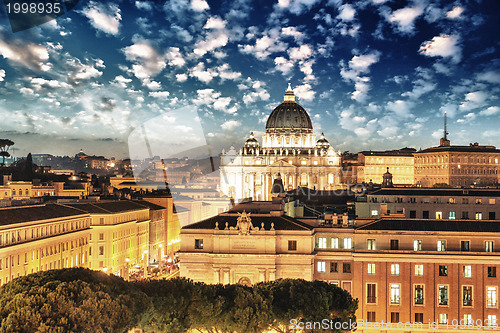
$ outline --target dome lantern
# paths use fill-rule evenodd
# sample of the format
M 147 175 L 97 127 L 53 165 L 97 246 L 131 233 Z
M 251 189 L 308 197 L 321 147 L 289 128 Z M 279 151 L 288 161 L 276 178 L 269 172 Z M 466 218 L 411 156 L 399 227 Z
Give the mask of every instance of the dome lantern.
M 295 96 L 293 91 L 291 87 L 291 83 L 289 81 L 288 83 L 288 87 L 286 91 L 285 90 L 284 102 L 295 102 Z

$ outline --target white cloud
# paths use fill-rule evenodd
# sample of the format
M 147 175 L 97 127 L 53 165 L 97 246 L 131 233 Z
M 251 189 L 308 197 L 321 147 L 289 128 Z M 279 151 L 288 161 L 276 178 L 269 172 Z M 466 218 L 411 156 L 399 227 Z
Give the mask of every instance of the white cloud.
M 487 71 L 477 74 L 477 78 L 478 80 L 487 82 L 492 83 L 500 83 L 500 72 L 492 71 Z
M 208 4 L 205 0 L 191 0 L 191 2 L 190 4 L 192 9 L 196 11 L 201 11 L 199 12 L 206 10 L 210 8 Z
M 351 21 L 354 19 L 356 12 L 356 11 L 352 5 L 348 4 L 343 4 L 345 5 L 340 6 L 339 10 L 340 12 L 338 16 L 337 17 L 344 21 Z
M 5 70 L 1 69 L 0 72 L 0 82 L 4 81 L 5 75 L 6 74 Z
M 131 70 L 138 79 L 142 80 L 145 85 L 149 83 L 150 79 L 160 73 L 165 68 L 166 64 L 165 57 L 159 54 L 156 49 L 152 46 L 148 40 L 138 40 L 132 45 L 124 48 L 123 51 L 127 60 L 135 62 L 134 63 Z
M 316 93 L 314 91 L 309 83 L 307 83 L 302 85 L 294 87 L 293 90 L 295 95 L 300 99 L 306 100 L 308 101 L 313 100 Z
M 181 67 L 185 65 L 185 61 L 181 53 L 180 54 L 180 49 L 176 47 L 171 47 L 167 53 L 166 54 L 166 59 L 168 60 L 168 64 L 171 66 Z
M 113 79 L 112 84 L 114 84 L 123 88 L 127 88 L 128 83 L 129 83 L 133 80 L 131 79 L 126 78 L 121 75 L 118 76 L 116 76 L 114 80 Z
M 459 6 L 455 6 L 454 8 L 446 13 L 447 18 L 451 19 L 455 19 L 460 18 L 462 13 L 463 13 L 464 9 L 463 8 Z
M 221 126 L 221 127 L 223 130 L 229 130 L 229 131 L 234 129 L 240 126 L 241 126 L 241 122 L 236 120 L 231 120 L 224 122 Z
M 311 9 L 313 5 L 320 1 L 318 0 L 278 0 L 278 8 L 285 9 L 296 15 L 299 15 Z
M 290 73 L 294 66 L 294 62 L 285 58 L 281 56 L 274 58 L 275 68 L 280 71 L 285 75 L 291 74 Z
M 339 123 L 342 128 L 351 131 L 355 131 L 356 128 L 363 127 L 366 120 L 366 118 L 364 117 L 355 115 L 353 110 L 351 109 L 347 109 L 340 112 L 339 117 Z
M 303 39 L 304 35 L 302 32 L 298 31 L 296 27 L 283 27 L 281 31 L 284 36 L 291 36 L 297 41 L 299 41 Z
M 13 39 L 8 36 L 0 29 L 0 55 L 7 59 L 12 63 L 17 65 L 21 65 L 38 72 L 42 71 L 46 71 L 51 68 L 51 64 L 48 62 L 49 58 L 49 52 L 45 46 L 19 39 Z
M 392 101 L 388 102 L 386 108 L 391 111 L 395 113 L 399 117 L 404 119 L 412 117 L 411 110 L 414 105 L 414 103 L 410 101 L 398 100 L 394 101 Z
M 291 60 L 301 60 L 306 59 L 312 56 L 312 50 L 310 46 L 306 44 L 297 48 L 297 47 L 289 49 L 288 52 L 289 55 Z
M 220 92 L 218 92 L 213 89 L 201 89 L 197 91 L 197 98 L 192 101 L 197 105 L 205 105 L 213 108 L 217 110 L 226 112 L 227 113 L 234 113 L 237 111 L 233 108 L 228 108 L 232 101 L 231 97 L 222 97 Z
M 205 69 L 205 66 L 203 62 L 199 62 L 198 64 L 189 71 L 190 73 L 189 75 L 196 78 L 202 82 L 207 83 L 211 81 L 214 78 L 218 76 L 218 74 L 215 70 L 208 68 L 210 69 Z
M 221 29 L 225 28 L 227 22 L 218 17 L 210 17 L 207 21 L 203 28 L 206 29 Z
M 229 64 L 226 63 L 222 65 L 217 67 L 216 69 L 220 78 L 223 80 L 235 80 L 241 77 L 241 73 L 239 72 L 235 72 L 230 69 Z
M 402 8 L 395 11 L 387 18 L 389 22 L 396 25 L 397 29 L 401 32 L 405 34 L 413 33 L 414 29 L 414 23 L 417 18 L 422 15 L 424 11 L 422 7 L 405 7 L 407 8 Z
M 269 32 L 256 40 L 254 45 L 240 45 L 240 52 L 247 54 L 253 54 L 257 59 L 263 60 L 267 58 L 271 54 L 277 52 L 282 52 L 286 50 L 287 44 L 280 40 L 280 35 L 279 31 L 271 30 Z
M 184 82 L 188 79 L 188 75 L 183 73 L 181 74 L 176 74 L 176 78 L 178 82 Z
M 149 96 L 160 99 L 166 100 L 170 94 L 168 91 L 155 91 L 153 92 L 149 92 Z
M 344 61 L 341 61 L 340 64 L 341 69 L 340 74 L 345 81 L 350 82 L 354 82 L 355 86 L 355 91 L 352 93 L 351 98 L 359 102 L 364 102 L 368 96 L 367 95 L 370 88 L 369 81 L 370 83 L 370 78 L 361 74 L 369 74 L 370 66 L 379 61 L 380 56 L 380 52 L 375 51 L 369 54 L 359 55 L 355 55 L 349 62 L 347 66 L 345 65 Z
M 440 36 L 436 36 L 430 41 L 425 42 L 420 46 L 419 53 L 426 56 L 435 57 L 450 58 L 453 63 L 459 63 L 462 57 L 461 53 L 461 49 L 459 45 L 459 37 L 456 35 L 451 35 L 441 34 Z
M 135 6 L 139 9 L 149 11 L 153 9 L 153 3 L 150 1 L 146 1 L 142 0 L 140 1 L 135 1 Z
M 482 91 L 474 91 L 476 92 L 467 93 L 465 96 L 465 101 L 460 104 L 459 108 L 463 111 L 467 111 L 480 107 L 484 105 L 489 95 Z
M 487 116 L 495 115 L 500 113 L 500 107 L 496 106 L 491 106 L 484 110 L 479 113 L 480 115 Z
M 229 38 L 226 32 L 217 30 L 212 32 L 207 35 L 205 40 L 201 40 L 197 42 L 193 51 L 197 56 L 202 56 L 209 52 L 221 47 L 225 46 L 228 42 Z
M 31 78 L 30 82 L 33 87 L 36 91 L 39 91 L 45 88 L 46 89 L 68 88 L 70 86 L 65 82 L 64 82 L 56 80 L 47 80 L 43 78 Z
M 106 34 L 117 35 L 119 32 L 121 17 L 120 10 L 117 4 L 105 4 L 93 1 L 90 1 L 87 5 L 81 12 L 81 13 L 88 18 L 92 26 L 96 29 L 105 32 Z

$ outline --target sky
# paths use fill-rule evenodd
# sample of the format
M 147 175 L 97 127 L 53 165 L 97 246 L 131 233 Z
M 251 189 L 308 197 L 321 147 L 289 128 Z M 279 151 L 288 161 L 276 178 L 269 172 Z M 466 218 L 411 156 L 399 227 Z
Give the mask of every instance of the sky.
M 214 155 L 231 146 L 241 147 L 252 130 L 260 140 L 270 112 L 283 101 L 284 92 L 290 81 L 298 102 L 309 112 L 316 135 L 323 132 L 333 147 L 340 151 L 385 150 L 405 147 L 424 148 L 438 145 L 443 133 L 443 114 L 447 113 L 449 138 L 454 145 L 467 145 L 471 142 L 500 146 L 500 45 L 499 0 L 459 0 L 455 1 L 421 0 L 405 1 L 388 0 L 328 1 L 306 0 L 250 1 L 244 0 L 212 1 L 198 0 L 145 1 L 81 1 L 73 10 L 58 18 L 35 28 L 13 33 L 4 8 L 0 5 L 0 136 L 15 141 L 14 156 L 24 156 L 29 152 L 73 156 L 82 148 L 86 153 L 118 158 L 142 158 L 155 155 L 167 157 L 200 147 Z

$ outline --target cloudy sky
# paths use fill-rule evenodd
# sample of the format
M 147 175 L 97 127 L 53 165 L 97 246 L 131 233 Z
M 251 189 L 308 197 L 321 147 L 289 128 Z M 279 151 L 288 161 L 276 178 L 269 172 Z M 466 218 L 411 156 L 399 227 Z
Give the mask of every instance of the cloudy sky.
M 203 0 L 143 1 L 82 1 L 72 11 L 56 20 L 23 32 L 12 33 L 3 6 L 0 12 L 0 137 L 14 140 L 20 157 L 28 152 L 73 155 L 82 148 L 88 153 L 119 157 L 162 154 L 170 155 L 208 142 L 215 153 L 232 145 L 240 147 L 251 130 L 260 138 L 269 113 L 282 101 L 287 82 L 291 80 L 298 102 L 310 113 L 316 135 L 322 132 L 337 150 L 354 152 L 369 149 L 423 148 L 436 145 L 442 135 L 443 113 L 447 111 L 451 144 L 475 142 L 500 146 L 500 44 L 499 1 L 379 0 L 342 1 L 294 0 L 263 1 L 231 0 L 214 2 Z

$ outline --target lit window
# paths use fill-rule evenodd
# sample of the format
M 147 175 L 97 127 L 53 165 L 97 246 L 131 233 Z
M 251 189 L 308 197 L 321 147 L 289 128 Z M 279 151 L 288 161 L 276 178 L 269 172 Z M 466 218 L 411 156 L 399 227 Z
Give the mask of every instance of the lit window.
M 307 161 L 303 160 L 301 161 L 301 165 L 306 165 L 307 163 Z
M 454 211 L 450 211 L 449 214 L 449 219 L 456 219 L 456 212 Z
M 415 276 L 423 276 L 423 264 L 417 264 L 419 265 L 415 265 Z
M 195 239 L 195 249 L 203 249 L 203 239 Z
M 463 306 L 472 306 L 472 286 L 463 286 Z
M 391 264 L 391 275 L 399 275 L 399 264 Z
M 424 286 L 422 285 L 415 285 L 415 290 L 414 297 L 415 295 L 414 303 L 419 305 L 423 305 L 424 303 Z
M 472 315 L 470 314 L 464 314 L 463 317 L 463 323 L 466 325 L 474 325 L 474 320 L 473 322 Z
M 372 218 L 373 217 L 378 216 L 378 211 L 376 210 L 372 210 L 371 213 Z
M 485 241 L 485 252 L 492 252 L 494 251 L 493 246 L 493 241 Z
M 487 320 L 487 322 L 485 324 L 488 326 L 495 326 L 496 328 L 497 324 L 497 316 L 495 315 L 488 315 Z
M 441 211 L 437 211 L 436 214 L 436 219 L 442 219 L 443 215 Z
M 497 305 L 497 287 L 495 286 L 488 286 L 487 289 L 487 307 L 496 307 Z
M 447 324 L 448 322 L 448 315 L 446 314 L 439 314 L 438 319 L 438 324 Z
M 438 305 L 448 305 L 448 286 L 444 285 L 439 285 L 438 288 Z
M 489 198 L 489 203 L 490 205 L 494 205 L 496 201 L 495 202 L 495 198 Z
M 324 261 L 321 261 L 317 262 L 317 272 L 321 273 L 325 273 L 326 271 L 326 263 Z
M 463 277 L 471 277 L 472 274 L 471 265 L 465 265 L 467 266 L 463 266 Z
M 475 215 L 475 219 L 478 220 L 482 220 L 482 212 L 476 212 Z
M 319 237 L 318 240 L 318 248 L 325 248 L 327 247 L 326 242 L 326 237 Z
M 400 285 L 398 284 L 391 284 L 390 287 L 390 303 L 393 304 L 399 304 L 400 302 Z
M 444 240 L 438 240 L 437 243 L 437 251 L 446 251 L 446 241 Z
M 347 249 L 352 249 L 352 238 L 344 238 L 344 248 Z
M 333 249 L 339 248 L 339 239 L 337 238 L 331 238 L 331 248 L 335 248 Z
M 370 250 L 376 250 L 376 240 L 374 239 L 368 239 L 367 242 L 367 249 Z
M 371 263 L 369 263 L 368 266 L 367 272 L 369 275 L 373 275 L 377 274 L 375 272 L 375 264 Z
M 422 249 L 422 240 L 414 240 L 414 251 L 421 251 Z

